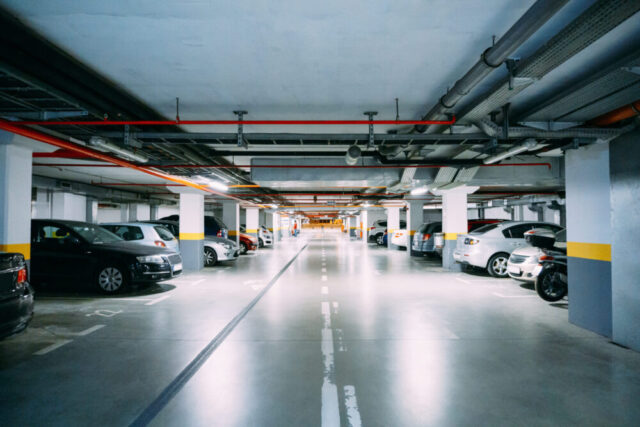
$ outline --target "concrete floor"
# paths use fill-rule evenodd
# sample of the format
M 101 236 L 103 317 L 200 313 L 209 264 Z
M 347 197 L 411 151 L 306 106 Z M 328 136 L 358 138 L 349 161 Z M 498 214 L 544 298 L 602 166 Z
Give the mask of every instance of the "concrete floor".
M 408 425 L 640 425 L 640 354 L 615 346 L 604 338 L 567 323 L 567 304 L 547 304 L 532 291 L 513 281 L 493 279 L 484 275 L 443 272 L 435 261 L 409 258 L 406 253 L 365 245 L 335 233 L 309 232 L 222 267 L 210 268 L 161 285 L 114 298 L 72 294 L 38 294 L 35 319 L 27 331 L 0 342 L 0 419 L 3 425 L 128 425 L 233 426 L 344 425 L 393 426 Z M 265 296 L 242 317 L 235 317 L 263 291 Z M 272 279 L 299 253 L 276 281 Z M 229 321 L 236 325 L 229 333 Z

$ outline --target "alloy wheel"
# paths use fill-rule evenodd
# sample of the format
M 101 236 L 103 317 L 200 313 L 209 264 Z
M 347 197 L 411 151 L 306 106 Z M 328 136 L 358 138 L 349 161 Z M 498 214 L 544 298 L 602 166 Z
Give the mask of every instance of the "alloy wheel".
M 500 276 L 505 276 L 507 273 L 507 258 L 503 257 L 498 257 L 493 261 L 492 266 L 492 268 L 495 273 Z
M 99 272 L 98 279 L 98 284 L 103 291 L 108 292 L 114 292 L 120 289 L 124 282 L 124 278 L 121 271 L 115 267 L 106 267 Z

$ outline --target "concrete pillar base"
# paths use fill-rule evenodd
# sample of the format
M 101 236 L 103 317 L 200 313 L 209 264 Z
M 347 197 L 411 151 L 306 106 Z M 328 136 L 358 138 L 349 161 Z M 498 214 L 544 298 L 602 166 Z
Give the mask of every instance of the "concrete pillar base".
M 198 271 L 202 269 L 204 264 L 204 240 L 188 240 L 182 239 L 180 242 L 180 249 L 183 262 L 183 267 L 184 271 Z
M 463 265 L 455 261 L 453 257 L 453 253 L 456 247 L 456 240 L 445 240 L 442 255 L 442 265 L 445 270 L 456 272 L 460 272 L 464 270 Z

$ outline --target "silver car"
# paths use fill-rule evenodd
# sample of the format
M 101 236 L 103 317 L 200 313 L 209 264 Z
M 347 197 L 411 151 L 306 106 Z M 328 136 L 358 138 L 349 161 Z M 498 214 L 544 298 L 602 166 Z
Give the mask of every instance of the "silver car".
M 204 240 L 204 265 L 208 267 L 216 265 L 220 261 L 232 261 L 237 259 L 239 255 L 239 249 L 234 241 L 220 237 L 206 236 Z
M 549 229 L 555 233 L 563 229 L 557 224 L 529 221 L 507 221 L 502 223 L 488 224 L 466 235 L 458 235 L 456 248 L 453 255 L 456 261 L 463 264 L 486 269 L 491 276 L 504 278 L 508 276 L 508 260 L 511 253 L 518 248 L 528 246 L 524 238 L 524 233 L 535 228 Z
M 162 225 L 138 222 L 125 222 L 121 223 L 105 223 L 100 225 L 125 240 L 144 245 L 149 246 L 165 247 L 179 253 L 180 251 L 178 240 L 174 236 L 167 228 Z

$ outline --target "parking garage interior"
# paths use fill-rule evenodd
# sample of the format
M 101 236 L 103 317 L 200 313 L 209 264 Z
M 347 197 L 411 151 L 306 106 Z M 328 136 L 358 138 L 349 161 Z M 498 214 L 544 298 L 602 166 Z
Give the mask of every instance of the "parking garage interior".
M 0 0 L 0 420 L 2 425 L 359 426 L 490 425 L 638 425 L 640 421 L 640 271 L 637 260 L 640 243 L 640 2 L 636 0 L 463 0 L 418 2 L 240 2 L 203 1 L 107 2 Z

